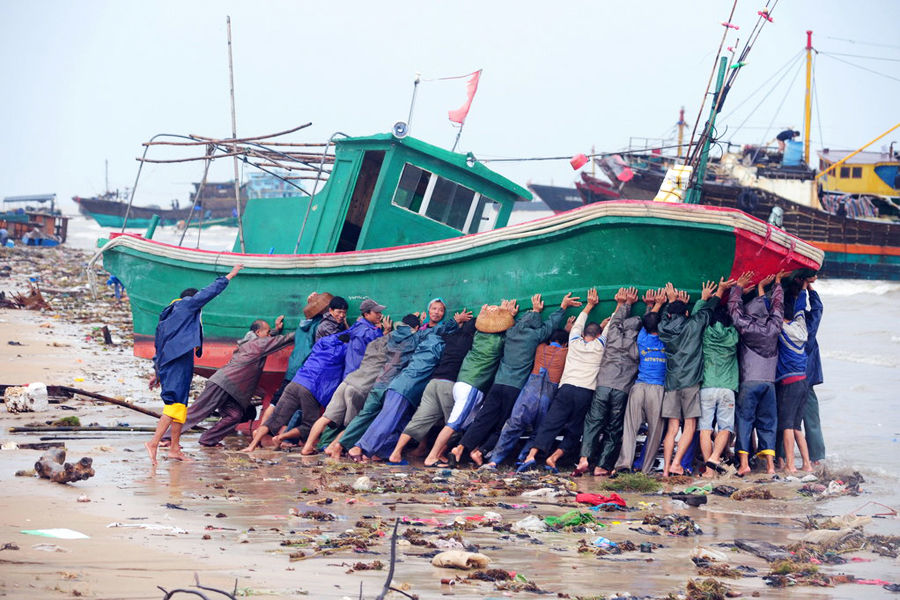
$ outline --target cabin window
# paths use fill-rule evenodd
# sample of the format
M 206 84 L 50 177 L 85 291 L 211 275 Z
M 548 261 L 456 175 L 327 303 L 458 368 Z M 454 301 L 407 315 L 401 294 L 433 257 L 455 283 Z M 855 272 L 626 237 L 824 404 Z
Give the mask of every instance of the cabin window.
M 471 189 L 407 163 L 405 166 L 392 201 L 396 205 L 447 225 L 464 233 L 474 233 L 493 229 L 499 214 L 500 205 L 495 201 L 480 194 Z
M 392 202 L 397 205 L 418 213 L 426 194 L 428 186 L 430 173 L 409 164 L 406 164 L 403 171 L 396 191 Z
M 839 177 L 842 178 L 850 178 L 850 168 L 848 167 L 841 167 L 840 169 L 840 173 Z
M 857 179 L 862 177 L 862 168 L 860 167 L 852 167 L 851 174 L 851 178 L 857 178 Z

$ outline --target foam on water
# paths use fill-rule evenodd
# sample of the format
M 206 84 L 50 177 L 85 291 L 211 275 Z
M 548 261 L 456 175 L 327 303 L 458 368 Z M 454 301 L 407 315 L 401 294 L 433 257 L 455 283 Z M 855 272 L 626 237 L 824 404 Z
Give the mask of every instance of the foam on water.
M 102 227 L 93 220 L 79 215 L 69 219 L 66 245 L 77 249 L 93 250 L 97 248 L 97 240 L 101 238 L 108 238 L 111 232 L 118 232 L 119 228 L 111 229 Z M 185 236 L 183 246 L 196 249 L 199 231 L 199 249 L 218 251 L 231 251 L 237 232 L 237 228 L 220 226 L 213 226 L 202 230 L 194 229 L 189 230 Z M 155 232 L 154 240 L 178 246 L 182 233 L 173 226 L 158 226 Z M 127 228 L 126 233 L 144 233 L 146 228 Z

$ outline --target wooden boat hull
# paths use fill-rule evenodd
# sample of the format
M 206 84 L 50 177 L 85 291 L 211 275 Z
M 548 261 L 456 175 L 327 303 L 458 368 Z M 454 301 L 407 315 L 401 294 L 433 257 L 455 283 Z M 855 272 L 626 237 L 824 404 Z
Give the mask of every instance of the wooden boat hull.
M 440 296 L 454 312 L 465 307 L 477 312 L 482 304 L 514 297 L 526 309 L 533 293 L 542 293 L 549 308 L 570 291 L 583 297 L 588 287 L 597 286 L 602 302 L 591 317 L 599 321 L 612 312 L 615 289 L 629 284 L 643 289 L 660 287 L 668 281 L 697 295 L 702 281 L 737 275 L 750 268 L 761 274 L 779 270 L 820 269 L 823 251 L 739 211 L 712 207 L 632 201 L 610 201 L 587 206 L 554 216 L 478 234 L 410 246 L 322 255 L 250 255 L 186 249 L 148 240 L 128 233 L 102 242 L 104 267 L 123 282 L 130 297 L 135 337 L 135 355 L 150 358 L 153 354 L 153 336 L 160 311 L 185 288 L 204 286 L 239 262 L 246 266 L 225 292 L 204 308 L 205 352 L 197 362 L 198 372 L 206 374 L 223 364 L 255 318 L 269 319 L 284 313 L 288 332 L 297 326 L 309 292 L 325 291 L 344 296 L 350 304 L 351 319 L 364 297 L 376 298 L 396 320 L 409 312 L 423 310 L 428 299 Z M 286 365 L 287 350 L 267 361 L 268 379 L 277 378 Z

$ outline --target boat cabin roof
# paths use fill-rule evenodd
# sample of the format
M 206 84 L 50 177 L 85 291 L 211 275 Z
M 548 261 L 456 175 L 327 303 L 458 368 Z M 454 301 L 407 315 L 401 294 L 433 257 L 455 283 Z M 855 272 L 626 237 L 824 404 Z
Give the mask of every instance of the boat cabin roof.
M 507 224 L 515 202 L 532 198 L 531 192 L 478 162 L 472 154 L 454 153 L 411 137 L 398 138 L 389 134 L 337 139 L 334 161 L 326 182 L 313 197 L 249 199 L 242 219 L 246 253 L 290 253 L 313 254 L 372 249 L 436 241 L 502 227 Z M 236 239 L 234 251 L 240 252 L 240 242 Z
M 857 165 L 874 164 L 889 162 L 896 162 L 900 161 L 897 156 L 892 156 L 885 152 L 867 152 L 863 151 L 847 159 L 844 164 L 853 164 Z M 819 158 L 827 163 L 834 163 L 842 159 L 854 151 L 848 150 L 829 150 L 818 151 Z

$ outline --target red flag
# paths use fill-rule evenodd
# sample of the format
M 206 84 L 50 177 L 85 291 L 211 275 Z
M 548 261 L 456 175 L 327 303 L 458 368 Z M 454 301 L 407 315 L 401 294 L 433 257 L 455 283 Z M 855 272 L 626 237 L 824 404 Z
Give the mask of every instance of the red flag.
M 474 96 L 477 90 L 479 80 L 482 70 L 478 70 L 472 74 L 467 84 L 467 98 L 464 104 L 459 109 L 448 111 L 448 116 L 450 121 L 457 123 L 461 125 L 463 124 L 468 113 Z

